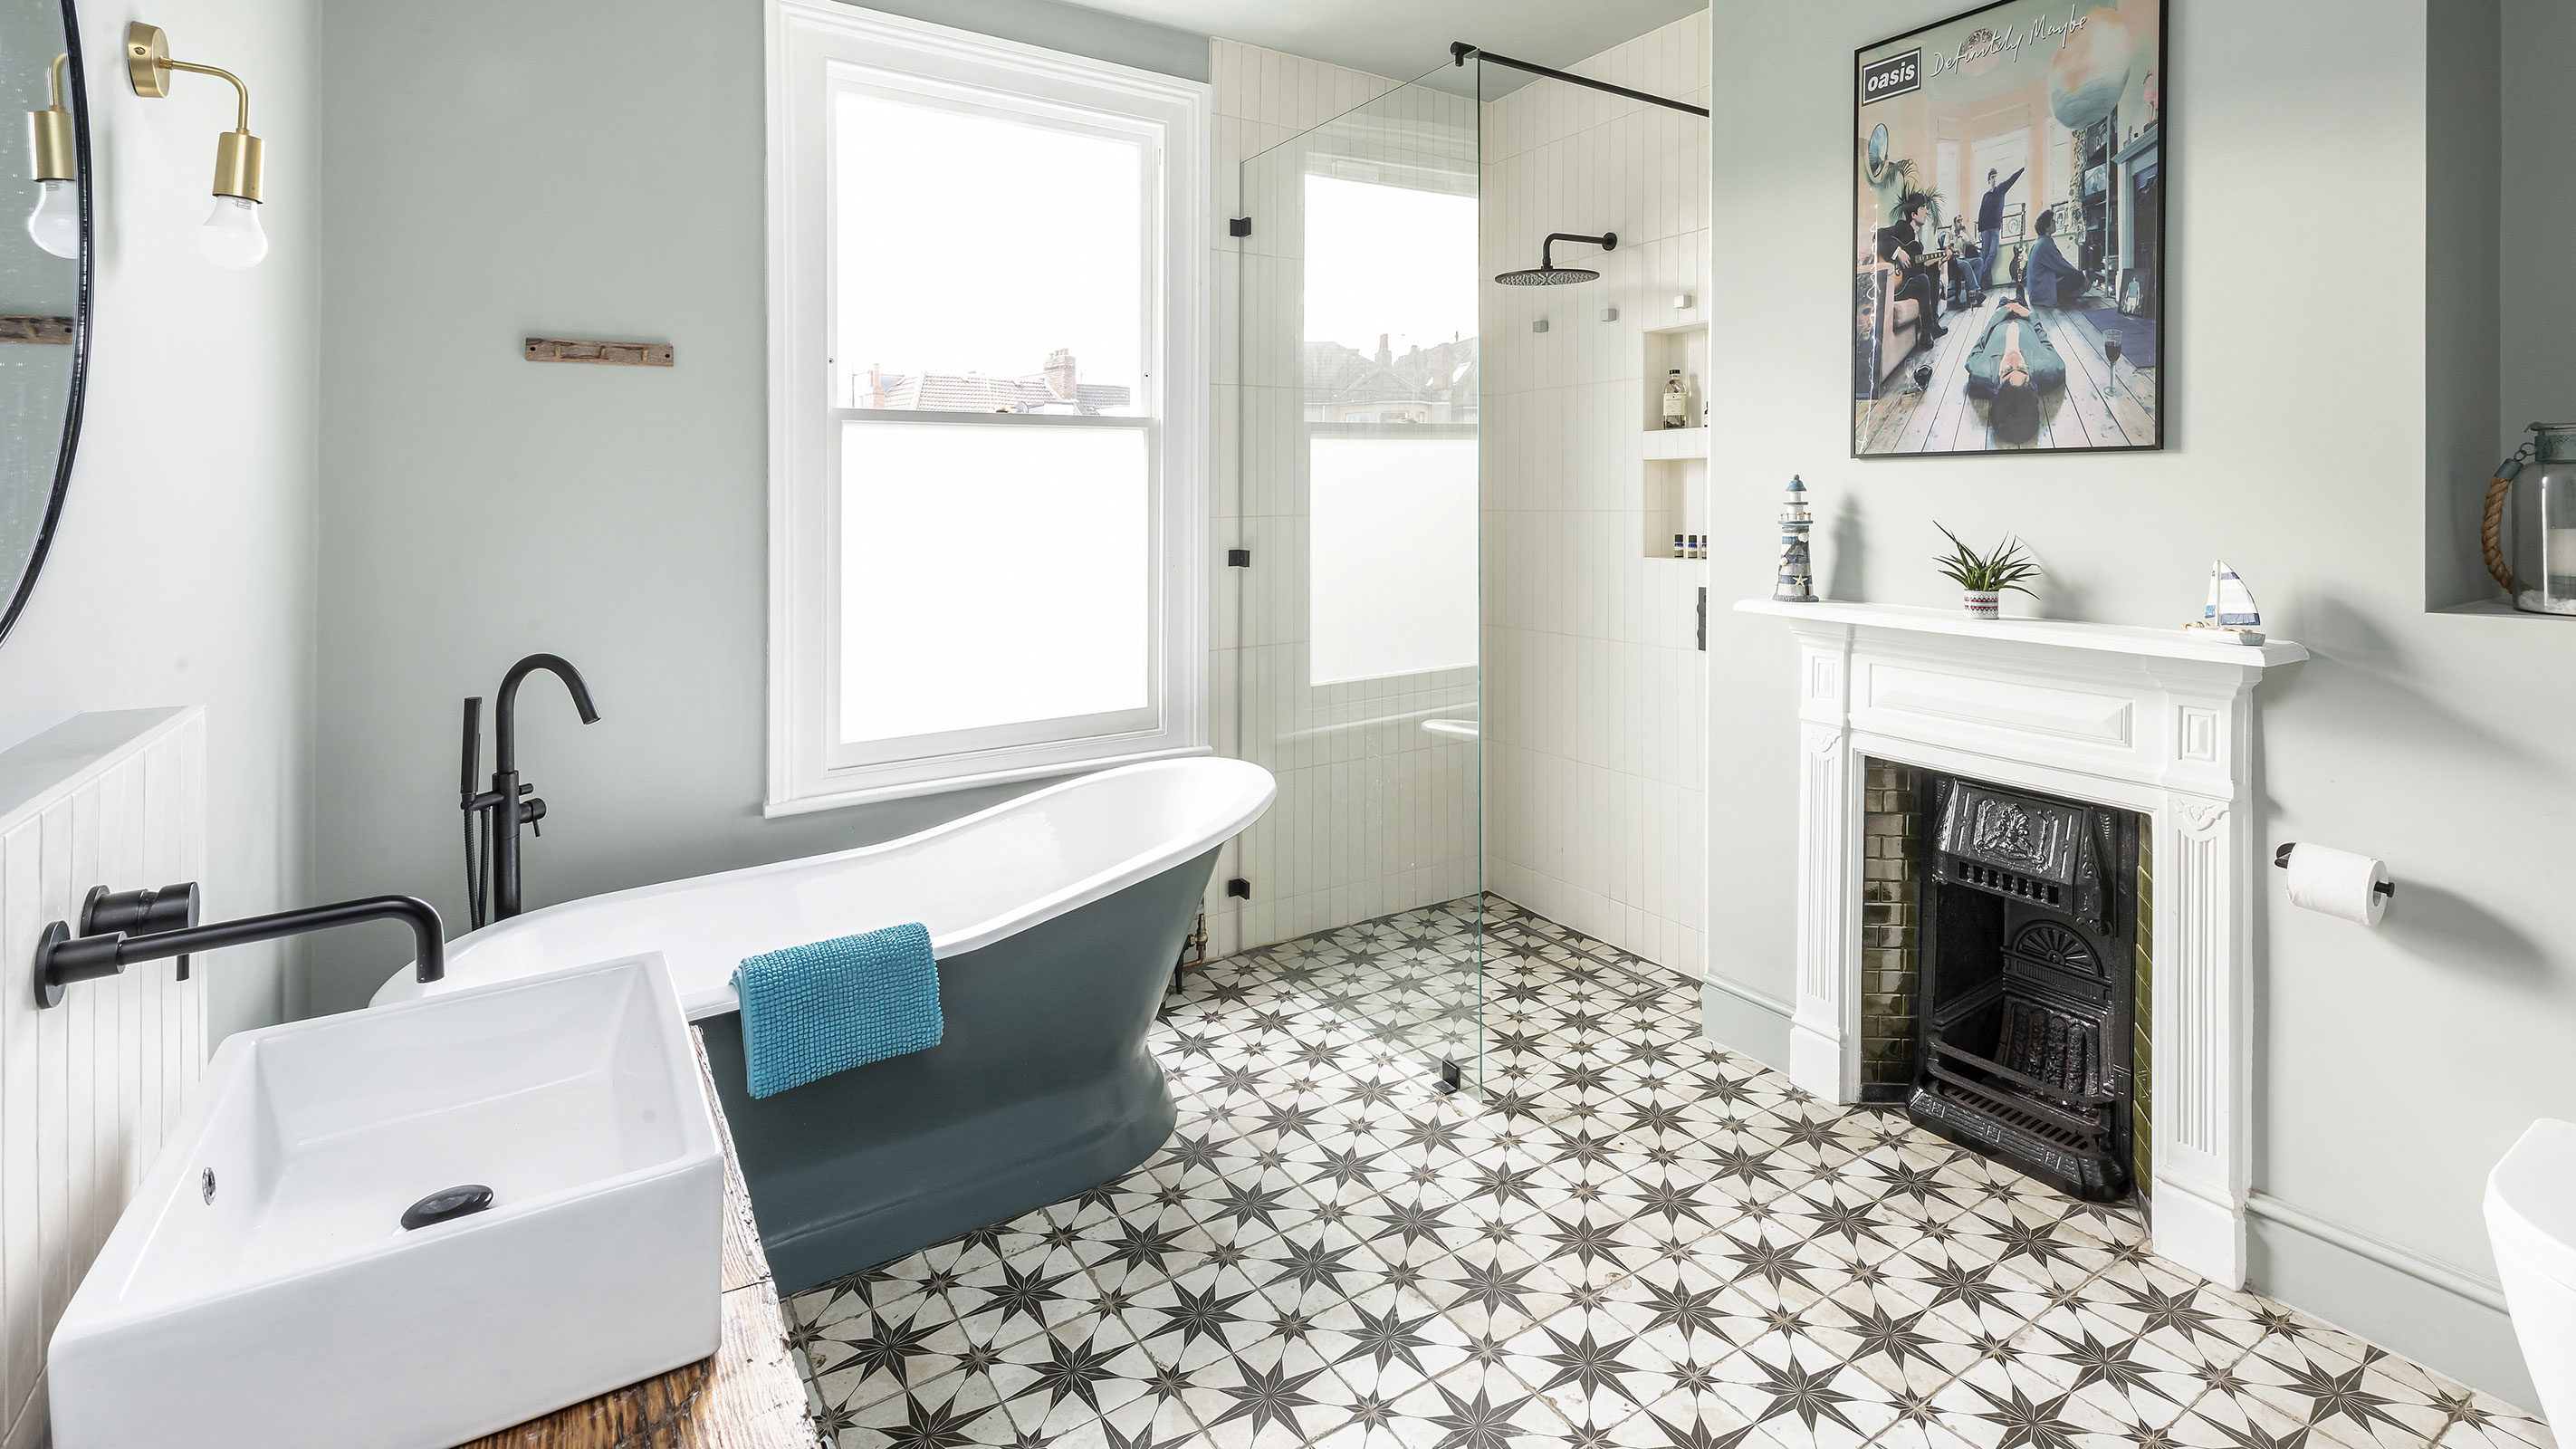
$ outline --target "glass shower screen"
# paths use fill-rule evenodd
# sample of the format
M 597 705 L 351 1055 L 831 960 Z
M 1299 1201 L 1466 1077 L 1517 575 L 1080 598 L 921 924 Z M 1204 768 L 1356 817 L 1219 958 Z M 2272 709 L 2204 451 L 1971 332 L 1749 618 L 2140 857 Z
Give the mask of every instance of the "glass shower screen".
M 1242 164 L 1238 337 L 1239 473 L 1231 495 L 1253 563 L 1219 584 L 1237 589 L 1238 749 L 1279 777 L 1279 801 L 1242 839 L 1238 861 L 1253 894 L 1241 911 L 1242 945 L 1350 1024 L 1472 1092 L 1479 1086 L 1482 920 L 1480 763 L 1479 136 L 1473 72 L 1444 68 L 1260 153 Z

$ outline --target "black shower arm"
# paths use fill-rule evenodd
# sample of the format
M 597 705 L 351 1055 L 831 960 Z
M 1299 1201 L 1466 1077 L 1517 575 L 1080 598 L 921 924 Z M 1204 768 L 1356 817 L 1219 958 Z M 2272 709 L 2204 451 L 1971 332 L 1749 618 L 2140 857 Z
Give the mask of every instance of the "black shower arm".
M 1706 109 L 1664 97 L 1592 79 L 1485 51 L 1467 42 L 1452 42 L 1453 65 L 1463 66 L 1470 57 L 1540 76 L 1707 118 L 1712 114 Z
M 1617 239 L 1615 233 L 1607 233 L 1596 236 L 1566 233 L 1551 233 L 1544 240 L 1542 250 L 1542 270 L 1553 270 L 1552 255 L 1552 244 L 1559 239 L 1595 245 L 1605 250 L 1615 250 Z

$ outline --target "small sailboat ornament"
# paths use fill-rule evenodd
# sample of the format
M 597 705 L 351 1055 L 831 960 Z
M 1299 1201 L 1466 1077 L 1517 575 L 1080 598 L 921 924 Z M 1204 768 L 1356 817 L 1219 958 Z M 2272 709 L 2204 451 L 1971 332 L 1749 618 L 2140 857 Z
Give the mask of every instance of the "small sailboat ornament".
M 2249 591 L 2234 570 L 2221 560 L 2213 562 L 2207 600 L 2202 617 L 2188 627 L 2228 633 L 2238 642 L 2253 645 L 2264 642 L 2259 609 Z

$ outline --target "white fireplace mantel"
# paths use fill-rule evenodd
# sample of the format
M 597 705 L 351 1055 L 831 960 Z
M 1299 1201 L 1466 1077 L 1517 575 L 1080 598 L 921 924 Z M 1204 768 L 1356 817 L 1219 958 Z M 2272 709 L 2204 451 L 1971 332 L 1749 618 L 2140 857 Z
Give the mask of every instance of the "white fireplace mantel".
M 1861 867 L 1866 759 L 1913 765 L 2135 811 L 2148 818 L 2153 862 L 2151 1087 L 2153 1236 L 2157 1253 L 2231 1287 L 2243 1283 L 2250 1145 L 2248 1009 L 2249 897 L 2257 882 L 2250 805 L 2251 692 L 2268 668 L 2306 659 L 2303 646 L 2278 639 L 2251 646 L 2205 632 L 2032 619 L 1972 620 L 1959 611 L 1850 603 L 1791 604 L 1748 599 L 1736 611 L 1784 618 L 1800 644 L 1797 981 L 1788 1073 L 1800 1087 L 1834 1102 L 1857 1101 L 1860 1082 Z

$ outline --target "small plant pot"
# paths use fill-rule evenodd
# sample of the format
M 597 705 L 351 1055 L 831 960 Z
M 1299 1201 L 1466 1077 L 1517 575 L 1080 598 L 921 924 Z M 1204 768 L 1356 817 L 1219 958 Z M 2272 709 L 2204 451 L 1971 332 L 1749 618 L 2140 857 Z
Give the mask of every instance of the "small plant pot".
M 1996 620 L 1999 616 L 2000 593 L 1993 591 L 1963 591 L 1963 608 L 1970 618 L 1985 620 Z

